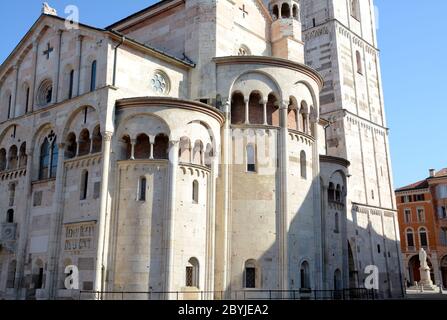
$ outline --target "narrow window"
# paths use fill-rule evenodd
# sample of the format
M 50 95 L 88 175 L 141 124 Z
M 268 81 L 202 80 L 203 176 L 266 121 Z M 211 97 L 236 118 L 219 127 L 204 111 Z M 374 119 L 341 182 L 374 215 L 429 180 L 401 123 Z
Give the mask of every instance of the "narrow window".
M 414 235 L 412 230 L 410 228 L 409 231 L 408 229 L 406 233 L 407 243 L 407 247 L 410 249 L 414 248 Z
M 309 269 L 309 265 L 306 261 L 301 264 L 300 273 L 300 288 L 303 289 L 310 289 L 310 278 Z
M 10 186 L 9 202 L 9 206 L 12 207 L 14 206 L 15 198 L 16 184 L 14 183 L 13 182 Z
M 40 151 L 39 172 L 39 179 L 41 180 L 45 179 L 48 179 L 48 173 L 50 162 L 50 146 L 47 138 L 46 137 L 43 143 L 42 143 Z
M 96 60 L 92 62 L 91 69 L 91 76 L 90 87 L 90 91 L 94 91 L 96 88 L 96 80 L 97 66 L 97 62 Z
M 245 269 L 246 277 L 246 288 L 256 288 L 255 280 L 256 278 L 256 269 L 253 267 L 248 267 Z
M 146 195 L 147 183 L 147 179 L 145 177 L 141 177 L 143 178 L 140 178 L 139 195 L 139 201 L 146 201 Z
M 82 174 L 81 181 L 80 198 L 80 200 L 85 200 L 87 199 L 88 187 L 88 171 L 84 171 Z
M 363 75 L 362 63 L 362 59 L 361 55 L 359 51 L 356 51 L 356 55 L 357 69 L 357 73 Z
M 381 253 L 381 247 L 379 243 L 377 246 L 378 255 L 379 254 Z
M 305 151 L 301 151 L 300 158 L 301 176 L 303 179 L 307 179 L 307 162 L 306 155 Z
M 418 209 L 417 208 L 418 216 L 418 221 L 422 223 L 425 222 L 425 214 L 424 209 L 420 209 L 422 208 Z
M 421 228 L 419 232 L 420 239 L 420 243 L 422 247 L 427 247 L 428 245 L 428 241 L 427 232 L 425 228 Z
M 73 93 L 74 77 L 74 70 L 71 70 L 69 74 L 69 92 L 68 97 L 69 99 L 73 98 Z
M 13 209 L 9 209 L 7 212 L 7 217 L 6 222 L 9 223 L 14 223 L 14 211 Z
M 192 287 L 199 288 L 200 277 L 199 276 L 199 264 L 198 259 L 194 258 L 189 259 L 185 272 L 186 270 L 186 287 Z
M 256 164 L 255 149 L 254 145 L 250 144 L 246 147 L 247 166 L 247 172 L 256 172 Z
M 405 219 L 405 223 L 409 224 L 410 222 L 411 224 L 411 210 L 409 209 L 405 209 L 404 213 Z
M 12 101 L 12 95 L 9 95 L 8 102 L 8 119 L 12 118 L 11 117 Z
M 197 180 L 194 180 L 193 183 L 192 197 L 193 203 L 198 204 L 199 200 L 199 184 Z
M 29 110 L 30 94 L 30 89 L 31 88 L 27 87 L 26 92 L 26 97 L 25 112 L 28 112 Z

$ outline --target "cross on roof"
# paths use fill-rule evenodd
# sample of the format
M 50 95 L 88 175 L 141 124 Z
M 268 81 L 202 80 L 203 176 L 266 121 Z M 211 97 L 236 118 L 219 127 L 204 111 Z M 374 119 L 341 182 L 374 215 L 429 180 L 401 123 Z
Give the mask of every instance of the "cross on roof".
M 246 11 L 245 4 L 244 6 L 243 4 L 241 8 L 238 8 L 242 11 L 243 15 L 243 17 L 244 19 L 247 14 L 248 16 L 248 11 Z
M 50 56 L 50 53 L 53 52 L 54 49 L 52 48 L 51 47 L 49 42 L 47 45 L 47 51 L 46 49 L 43 53 L 43 55 L 46 55 L 47 56 L 47 60 L 49 60 Z

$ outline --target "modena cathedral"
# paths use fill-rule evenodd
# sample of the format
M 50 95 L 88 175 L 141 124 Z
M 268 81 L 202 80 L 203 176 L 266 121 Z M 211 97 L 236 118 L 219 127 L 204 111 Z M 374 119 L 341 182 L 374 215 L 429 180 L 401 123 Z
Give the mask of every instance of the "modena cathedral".
M 373 0 L 163 0 L 103 29 L 66 20 L 45 3 L 41 15 L 0 67 L 0 299 L 88 299 L 113 292 L 127 299 L 218 299 L 280 295 L 287 298 L 322 292 L 365 287 L 370 265 L 378 268 L 377 295 L 382 298 L 402 297 L 404 290 L 399 236 L 383 98 Z M 79 279 L 68 281 L 75 271 Z

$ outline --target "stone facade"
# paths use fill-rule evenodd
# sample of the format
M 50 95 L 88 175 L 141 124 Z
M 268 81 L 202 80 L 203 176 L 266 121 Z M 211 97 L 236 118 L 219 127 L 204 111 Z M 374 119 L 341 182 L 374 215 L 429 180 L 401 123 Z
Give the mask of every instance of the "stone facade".
M 244 297 L 264 298 L 270 289 L 281 291 L 280 295 L 305 295 L 308 290 L 334 290 L 363 287 L 364 267 L 375 264 L 380 270 L 379 296 L 386 297 L 402 296 L 399 238 L 392 188 L 387 131 L 384 120 L 379 65 L 371 7 L 361 0 L 362 22 L 348 24 L 338 1 L 164 0 L 103 30 L 80 24 L 79 29 L 66 30 L 65 21 L 54 14 L 43 14 L 0 68 L 0 177 L 2 230 L 0 236 L 0 295 L 10 299 L 52 299 L 84 296 L 78 291 L 139 292 L 125 298 L 176 299 L 169 292 L 182 292 L 182 299 Z M 66 266 L 77 265 L 80 276 L 79 290 L 65 290 Z M 365 59 L 361 70 L 353 70 L 358 50 Z

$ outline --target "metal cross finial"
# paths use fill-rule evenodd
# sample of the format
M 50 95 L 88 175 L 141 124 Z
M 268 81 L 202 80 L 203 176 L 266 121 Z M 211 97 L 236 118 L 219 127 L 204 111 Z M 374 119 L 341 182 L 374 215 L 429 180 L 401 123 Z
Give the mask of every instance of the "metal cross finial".
M 243 4 L 241 8 L 238 8 L 242 11 L 243 15 L 243 17 L 244 19 L 247 14 L 248 16 L 248 11 L 246 11 L 245 4 L 244 6 Z
M 49 60 L 50 56 L 50 53 L 53 52 L 54 49 L 52 48 L 51 47 L 49 42 L 47 45 L 47 50 L 46 50 L 42 53 L 47 56 L 47 60 Z

